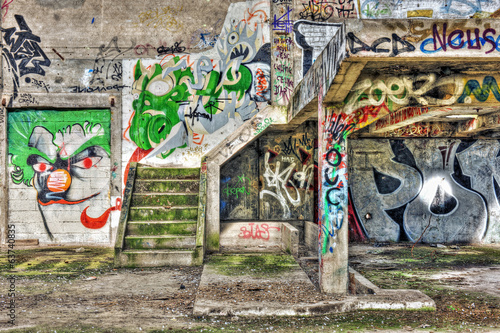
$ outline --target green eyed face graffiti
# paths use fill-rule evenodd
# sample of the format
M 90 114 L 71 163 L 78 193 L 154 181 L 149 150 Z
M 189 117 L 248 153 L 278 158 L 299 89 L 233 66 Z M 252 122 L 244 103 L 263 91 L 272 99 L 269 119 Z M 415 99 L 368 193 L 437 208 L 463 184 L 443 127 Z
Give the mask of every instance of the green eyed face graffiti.
M 50 239 L 53 240 L 52 231 L 61 227 L 61 222 L 72 223 L 92 229 L 98 229 L 105 225 L 108 219 L 110 162 L 110 112 L 101 110 L 84 112 L 74 111 L 28 111 L 10 112 L 8 118 L 9 142 L 9 153 L 14 170 L 10 173 L 13 183 L 33 186 L 36 191 L 38 208 L 41 214 L 45 229 Z M 98 218 L 90 218 L 86 213 L 90 214 Z

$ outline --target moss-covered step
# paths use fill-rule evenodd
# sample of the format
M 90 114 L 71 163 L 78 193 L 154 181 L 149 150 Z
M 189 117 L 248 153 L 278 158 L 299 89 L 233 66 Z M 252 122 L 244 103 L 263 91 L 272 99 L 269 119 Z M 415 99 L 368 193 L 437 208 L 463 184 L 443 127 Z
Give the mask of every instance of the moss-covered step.
M 125 250 L 115 257 L 115 265 L 118 267 L 127 267 L 131 268 L 136 267 L 157 267 L 174 265 L 172 266 L 186 266 L 199 265 L 202 263 L 199 259 L 200 255 L 198 250 Z
M 198 168 L 161 168 L 143 167 L 139 166 L 137 170 L 136 179 L 199 179 L 200 169 Z
M 182 179 L 170 180 L 154 180 L 136 179 L 134 186 L 134 193 L 156 192 L 159 193 L 199 193 L 199 179 L 188 179 L 180 180 Z
M 197 221 L 193 220 L 191 221 L 142 221 L 138 222 L 130 221 L 127 224 L 127 235 L 131 236 L 135 235 L 140 236 L 163 235 L 195 235 L 196 231 Z
M 165 194 L 161 193 L 148 193 L 140 194 L 134 193 L 132 196 L 131 207 L 140 207 L 161 206 L 165 206 L 169 207 L 176 206 L 198 206 L 198 193 L 194 194 L 176 193 Z
M 179 236 L 125 236 L 125 249 L 192 249 L 196 246 L 195 236 Z
M 197 220 L 198 214 L 198 207 L 174 207 L 170 208 L 162 207 L 131 207 L 129 213 L 129 221 L 158 221 L 181 220 Z

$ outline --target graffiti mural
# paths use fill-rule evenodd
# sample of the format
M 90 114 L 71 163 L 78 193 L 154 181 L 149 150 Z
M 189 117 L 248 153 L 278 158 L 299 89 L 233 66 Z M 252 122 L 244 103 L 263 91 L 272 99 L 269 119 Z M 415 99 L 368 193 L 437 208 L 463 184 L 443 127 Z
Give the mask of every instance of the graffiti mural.
M 315 212 L 314 197 L 315 184 L 317 175 L 317 162 L 314 158 L 314 151 L 317 144 L 316 135 L 316 130 L 312 123 L 308 122 L 293 133 L 283 134 L 265 134 L 245 149 L 243 153 L 233 158 L 221 168 L 220 200 L 221 204 L 221 220 L 312 220 Z
M 314 151 L 314 134 L 313 129 L 306 125 L 303 130 L 290 135 L 266 136 L 260 140 L 260 148 L 264 155 L 259 161 L 262 187 L 259 193 L 261 205 L 261 219 L 311 219 L 314 214 L 314 208 L 312 204 L 314 197 L 314 178 L 317 167 L 313 157 Z
M 377 241 L 421 241 L 427 243 L 453 243 L 497 242 L 500 237 L 498 231 L 500 227 L 497 219 L 500 209 L 499 201 L 500 189 L 498 185 L 500 161 L 498 159 L 500 148 L 499 142 L 495 140 L 486 141 L 482 140 L 472 141 L 453 139 L 413 139 L 375 140 L 351 140 L 353 170 L 350 176 L 350 186 L 353 196 L 353 204 L 367 237 Z
M 474 77 L 455 75 L 441 77 L 433 72 L 414 76 L 400 76 L 359 79 L 351 91 L 345 100 L 345 112 L 350 113 L 361 108 L 385 105 L 390 112 L 413 103 L 417 103 L 423 106 L 430 105 L 440 105 L 445 106 L 457 103 L 470 104 L 474 102 L 495 102 L 500 101 L 500 93 L 496 79 L 492 76 Z M 418 108 L 417 113 L 428 112 L 427 108 Z
M 16 193 L 22 198 L 35 201 L 41 216 L 43 227 L 38 229 L 43 230 L 49 240 L 58 240 L 58 233 L 74 233 L 76 238 L 72 241 L 83 240 L 85 236 L 79 237 L 77 233 L 86 233 L 91 229 L 100 229 L 106 224 L 111 211 L 119 209 L 119 204 L 110 207 L 109 197 L 110 159 L 110 111 L 87 110 L 85 111 L 26 111 L 8 112 L 8 145 L 11 170 L 11 201 L 16 202 Z M 40 238 L 35 232 L 32 238 Z M 33 187 L 35 191 L 28 190 Z
M 478 18 L 495 17 L 494 14 L 500 6 L 500 2 L 497 0 L 490 1 L 474 0 L 444 0 L 436 1 L 432 0 L 416 1 L 369 0 L 362 0 L 360 3 L 360 18 L 370 19 L 393 18 L 398 18 L 402 19 L 411 18 Z
M 301 77 L 305 75 L 316 59 L 337 32 L 341 25 L 337 23 L 321 23 L 302 20 L 294 22 L 294 31 L 295 41 L 298 47 L 302 49 L 302 73 Z
M 353 0 L 335 1 L 313 0 L 306 1 L 301 1 L 302 8 L 299 14 L 300 19 L 323 22 L 331 18 L 357 18 L 357 14 L 355 2 Z
M 271 97 L 270 80 L 270 45 L 263 33 L 261 21 L 267 19 L 268 5 L 258 3 L 245 12 L 240 21 L 236 22 L 226 20 L 223 30 L 214 46 L 217 56 L 213 56 L 214 52 L 192 56 L 179 53 L 165 55 L 161 61 L 147 64 L 140 60 L 134 65 L 132 92 L 134 99 L 132 103 L 133 114 L 131 115 L 126 135 L 140 149 L 148 152 L 145 159 L 152 163 L 162 164 L 177 159 L 182 150 L 203 143 L 203 150 L 199 156 L 210 149 L 221 140 L 221 134 L 228 133 L 256 114 Z M 217 137 L 211 137 L 215 132 Z
M 22 15 L 14 15 L 19 28 L 1 28 L 3 36 L 2 50 L 2 54 L 12 75 L 13 87 L 13 93 L 9 103 L 12 107 L 12 103 L 18 96 L 20 84 L 20 78 L 26 75 L 36 75 L 45 76 L 45 69 L 42 67 L 49 67 L 51 62 L 45 54 L 39 44 L 41 40 L 29 27 Z M 30 84 L 31 78 L 26 76 L 25 82 Z

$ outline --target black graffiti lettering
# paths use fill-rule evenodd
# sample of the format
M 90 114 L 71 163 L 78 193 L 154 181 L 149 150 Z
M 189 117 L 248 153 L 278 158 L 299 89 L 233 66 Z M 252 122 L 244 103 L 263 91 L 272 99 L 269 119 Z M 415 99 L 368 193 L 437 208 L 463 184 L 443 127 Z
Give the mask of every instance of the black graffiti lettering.
M 363 42 L 356 36 L 352 32 L 348 32 L 347 35 L 348 45 L 350 50 L 352 54 L 355 54 L 361 51 L 371 51 L 372 49 L 370 46 Z M 359 47 L 355 47 L 354 48 L 355 44 L 360 45 Z
M 338 150 L 339 149 L 333 148 L 329 150 L 326 155 L 326 159 L 327 163 L 333 167 L 336 167 L 340 165 L 342 161 L 342 157 L 340 151 Z M 332 157 L 333 154 L 335 154 L 335 156 Z M 336 160 L 331 159 L 334 157 L 335 159 Z
M 13 101 L 17 98 L 19 89 L 19 78 L 25 75 L 30 74 L 45 75 L 45 71 L 42 66 L 50 67 L 51 62 L 41 48 L 39 44 L 41 40 L 40 37 L 36 36 L 28 26 L 22 15 L 14 15 L 19 28 L 1 28 L 3 35 L 2 52 L 2 56 L 6 59 L 9 70 L 12 74 L 13 86 L 13 94 L 8 106 L 12 106 Z
M 196 111 L 197 108 L 193 110 L 191 110 L 191 108 L 189 113 L 184 116 L 191 119 L 192 123 L 190 124 L 194 125 L 195 119 L 196 118 L 199 122 L 199 118 L 204 118 L 209 120 L 212 121 L 213 117 L 213 115 L 209 113 Z
M 102 92 L 116 90 L 116 91 L 120 91 L 124 88 L 129 87 L 125 85 L 113 85 L 111 86 L 102 86 L 86 87 L 74 86 L 70 87 L 70 92 L 75 93 L 92 93 L 96 92 L 100 93 Z
M 335 142 L 336 140 L 339 144 L 343 142 L 344 139 L 355 126 L 354 124 L 345 125 L 340 123 L 342 121 L 340 114 L 335 121 L 336 122 L 331 122 L 329 127 L 327 128 L 327 132 L 332 134 Z
M 407 52 L 411 52 L 415 51 L 415 46 L 413 45 L 409 42 L 404 40 L 396 34 L 394 32 L 392 35 L 392 52 L 391 56 L 395 56 L 401 53 Z M 403 45 L 402 48 L 398 48 L 399 44 Z
M 179 42 L 175 42 L 173 46 L 169 47 L 159 46 L 157 49 L 158 54 L 162 55 L 163 54 L 183 53 L 186 49 L 186 47 L 179 45 L 183 42 L 181 41 Z
M 393 32 L 392 39 L 387 37 L 383 37 L 379 38 L 373 42 L 370 46 L 362 41 L 350 31 L 347 35 L 348 45 L 351 52 L 353 54 L 363 51 L 378 53 L 387 53 L 391 52 L 388 56 L 396 56 L 402 53 L 415 51 L 415 46 L 409 42 L 403 39 Z M 381 44 L 387 43 L 391 43 L 392 42 L 391 49 L 381 47 Z
M 330 188 L 326 193 L 326 199 L 328 203 L 335 206 L 339 206 L 341 203 L 342 202 L 333 199 L 332 196 L 334 196 L 334 193 L 335 195 L 337 191 L 342 191 L 338 188 Z

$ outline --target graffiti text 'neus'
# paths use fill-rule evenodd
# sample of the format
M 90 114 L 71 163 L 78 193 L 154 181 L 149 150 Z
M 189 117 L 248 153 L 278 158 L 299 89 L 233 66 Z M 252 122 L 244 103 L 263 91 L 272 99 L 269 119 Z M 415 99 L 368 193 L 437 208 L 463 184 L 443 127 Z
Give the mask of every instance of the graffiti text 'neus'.
M 432 37 L 426 39 L 421 43 L 420 48 L 423 53 L 433 53 L 441 51 L 445 52 L 465 48 L 472 50 L 484 50 L 486 55 L 494 51 L 500 51 L 498 47 L 500 36 L 496 37 L 496 30 L 492 28 L 487 28 L 482 31 L 478 28 L 464 30 L 462 29 L 456 29 L 450 32 L 446 29 L 448 28 L 447 23 L 444 23 L 440 32 L 437 24 L 434 24 L 432 30 Z

